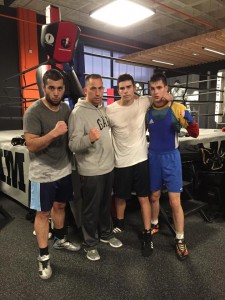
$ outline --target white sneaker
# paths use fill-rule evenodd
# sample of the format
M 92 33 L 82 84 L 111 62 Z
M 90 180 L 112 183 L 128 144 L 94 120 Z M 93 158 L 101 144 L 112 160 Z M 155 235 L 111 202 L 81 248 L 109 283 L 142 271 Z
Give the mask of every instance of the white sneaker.
M 84 250 L 87 254 L 86 256 L 89 260 L 94 261 L 100 260 L 100 256 L 97 249 L 88 250 L 84 249 Z
M 82 247 L 78 244 L 72 243 L 64 238 L 65 239 L 56 239 L 53 245 L 54 248 L 58 250 L 61 249 L 65 249 L 71 251 L 79 251 L 81 248 Z
M 100 238 L 100 241 L 104 243 L 109 243 L 110 245 L 111 246 L 115 248 L 118 248 L 122 246 L 123 245 L 121 241 L 118 239 L 114 237 L 113 237 L 109 239 L 104 239 Z
M 52 269 L 50 265 L 50 255 L 45 255 L 43 256 L 38 256 L 37 261 L 38 259 L 39 269 L 39 274 L 40 278 L 45 280 L 50 278 L 52 275 Z

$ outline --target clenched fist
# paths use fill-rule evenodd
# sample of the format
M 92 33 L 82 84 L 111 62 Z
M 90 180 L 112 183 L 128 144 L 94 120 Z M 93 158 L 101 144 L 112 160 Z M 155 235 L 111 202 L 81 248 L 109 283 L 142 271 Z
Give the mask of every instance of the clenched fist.
M 60 136 L 65 134 L 68 130 L 67 124 L 63 121 L 58 121 L 56 124 L 55 128 L 53 130 L 56 136 Z
M 90 141 L 93 142 L 97 141 L 100 137 L 101 135 L 99 129 L 95 128 L 91 128 L 93 129 L 90 129 L 89 136 Z

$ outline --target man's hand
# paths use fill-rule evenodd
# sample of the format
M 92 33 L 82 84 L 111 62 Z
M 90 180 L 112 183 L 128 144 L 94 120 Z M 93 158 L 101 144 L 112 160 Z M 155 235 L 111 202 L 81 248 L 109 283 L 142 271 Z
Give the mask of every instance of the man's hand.
M 173 96 L 169 93 L 165 93 L 163 97 L 162 96 L 162 100 L 164 100 L 169 101 L 167 102 L 173 101 Z
M 89 133 L 89 138 L 92 143 L 98 140 L 98 138 L 99 140 L 101 135 L 99 129 L 95 128 L 92 128 Z
M 63 135 L 68 131 L 68 127 L 66 123 L 63 121 L 58 121 L 56 124 L 55 128 L 52 131 L 56 138 L 57 137 Z

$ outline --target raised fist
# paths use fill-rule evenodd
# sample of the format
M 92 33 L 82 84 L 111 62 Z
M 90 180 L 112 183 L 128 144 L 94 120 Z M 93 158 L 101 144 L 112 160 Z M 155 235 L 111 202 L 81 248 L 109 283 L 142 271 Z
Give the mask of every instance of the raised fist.
M 57 136 L 64 135 L 68 130 L 67 124 L 63 121 L 58 121 L 56 124 L 55 128 L 53 130 L 55 135 Z
M 90 141 L 93 142 L 97 141 L 100 137 L 101 135 L 99 129 L 95 128 L 91 128 L 93 129 L 90 129 L 89 136 Z

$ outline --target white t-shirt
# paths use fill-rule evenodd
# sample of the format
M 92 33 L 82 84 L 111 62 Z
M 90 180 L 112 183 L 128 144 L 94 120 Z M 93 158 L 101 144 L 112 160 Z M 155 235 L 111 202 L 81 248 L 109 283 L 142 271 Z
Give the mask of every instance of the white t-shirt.
M 141 162 L 147 160 L 147 143 L 146 139 L 145 116 L 147 111 L 152 102 L 151 98 L 148 96 L 142 96 L 137 99 L 129 106 L 121 106 L 117 101 L 106 107 L 106 112 L 109 119 L 111 130 L 113 145 L 115 153 L 115 166 L 119 168 L 131 166 Z

